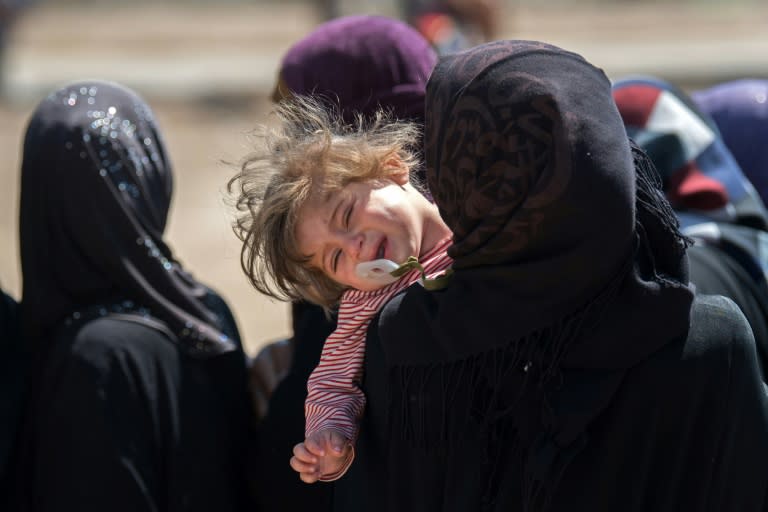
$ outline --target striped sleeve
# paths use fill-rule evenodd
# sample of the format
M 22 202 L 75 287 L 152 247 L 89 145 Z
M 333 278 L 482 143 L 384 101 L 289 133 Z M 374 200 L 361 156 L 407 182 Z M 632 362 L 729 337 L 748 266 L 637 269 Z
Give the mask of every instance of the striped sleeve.
M 308 379 L 308 394 L 305 404 L 305 436 L 308 437 L 321 430 L 334 429 L 346 437 L 352 445 L 356 442 L 359 422 L 364 410 L 366 399 L 360 387 L 362 377 L 367 329 L 372 319 L 390 298 L 419 279 L 420 274 L 414 271 L 405 275 L 396 282 L 381 289 L 371 292 L 349 290 L 343 295 L 338 315 L 337 329 L 326 339 L 318 365 Z M 438 245 L 424 262 L 426 276 L 445 270 L 453 261 L 445 254 L 449 240 Z M 342 476 L 351 463 L 354 455 L 354 451 L 337 474 L 322 476 L 321 481 L 330 481 Z
M 362 414 L 365 403 L 365 397 L 358 385 L 362 378 L 363 361 L 365 348 L 364 339 L 368 325 L 376 310 L 372 310 L 366 303 L 342 303 L 339 313 L 337 328 L 327 339 L 322 350 L 320 362 L 310 376 L 308 382 L 308 394 L 305 404 L 306 424 L 305 433 L 307 437 L 320 430 L 330 428 L 338 430 L 351 442 L 355 442 L 357 435 L 357 424 Z

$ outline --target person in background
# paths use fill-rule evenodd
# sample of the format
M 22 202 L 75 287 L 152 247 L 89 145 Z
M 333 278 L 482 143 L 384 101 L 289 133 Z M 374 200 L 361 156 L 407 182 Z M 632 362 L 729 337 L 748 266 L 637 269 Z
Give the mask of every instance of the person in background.
M 356 500 L 336 510 L 397 511 L 495 511 L 518 510 L 581 511 L 764 510 L 768 449 L 768 398 L 751 328 L 738 308 L 727 297 L 695 295 L 687 275 L 687 239 L 679 230 L 676 216 L 659 189 L 653 165 L 644 152 L 627 138 L 606 74 L 576 54 L 539 42 L 502 40 L 441 59 L 429 80 L 426 99 L 425 152 L 427 180 L 442 217 L 454 234 L 448 253 L 454 260 L 452 281 L 438 293 L 414 285 L 392 299 L 369 328 L 366 346 L 383 352 L 384 370 L 368 376 L 368 386 L 385 390 L 367 401 L 369 408 L 383 399 L 385 412 L 373 421 L 385 433 L 378 438 L 358 441 L 356 462 L 341 482 L 363 486 Z M 360 480 L 351 482 L 355 467 Z
M 245 358 L 233 315 L 223 298 L 184 269 L 164 238 L 173 187 L 172 165 L 151 108 L 134 92 L 116 83 L 88 80 L 63 86 L 41 101 L 31 117 L 24 140 L 21 170 L 20 238 L 23 279 L 22 334 L 34 352 L 28 402 L 22 428 L 16 476 L 17 511 L 254 511 L 246 480 L 253 424 L 247 391 Z
M 399 0 L 404 19 L 421 33 L 433 46 L 440 55 L 445 55 L 466 49 L 472 46 L 498 39 L 503 14 L 502 3 L 498 0 Z
M 353 121 L 357 113 L 370 117 L 380 108 L 391 111 L 392 115 L 399 119 L 423 123 L 424 101 L 426 82 L 437 60 L 436 52 L 419 33 L 404 22 L 381 16 L 356 15 L 344 17 L 322 24 L 290 48 L 283 57 L 272 97 L 277 102 L 290 96 L 312 94 L 336 105 L 347 122 Z M 307 394 L 307 379 L 319 361 L 323 343 L 336 326 L 335 314 L 329 319 L 322 308 L 305 302 L 293 302 L 292 307 L 293 335 L 291 341 L 293 355 L 288 372 L 274 390 L 265 389 L 262 394 L 270 396 L 268 412 L 259 425 L 257 460 L 265 462 L 258 465 L 255 482 L 259 504 L 265 511 L 302 510 L 310 507 L 320 510 L 329 510 L 333 501 L 344 501 L 344 494 L 335 484 L 307 485 L 302 483 L 287 463 L 294 446 L 304 438 L 304 404 Z M 361 436 L 373 435 L 363 429 Z
M 742 79 L 718 84 L 705 90 L 695 91 L 690 96 L 702 112 L 709 115 L 715 122 L 723 140 L 744 173 L 756 188 L 764 203 L 768 203 L 768 147 L 765 143 L 768 138 L 768 80 L 754 79 Z
M 660 175 L 666 195 L 683 225 L 684 232 L 697 242 L 688 252 L 691 282 L 695 284 L 698 293 L 723 295 L 734 300 L 747 317 L 757 341 L 763 364 L 768 364 L 768 255 L 763 248 L 768 244 L 768 213 L 759 194 L 722 137 L 713 119 L 698 108 L 688 95 L 670 83 L 653 77 L 618 80 L 613 87 L 613 94 L 629 135 L 648 153 Z
M 425 84 L 437 60 L 437 56 L 426 40 L 405 23 L 382 16 L 357 15 L 344 17 L 322 24 L 288 50 L 282 59 L 277 82 L 271 98 L 276 101 L 295 94 L 320 96 L 338 106 L 345 121 L 353 122 L 357 113 L 369 116 L 380 107 L 391 111 L 398 119 L 423 121 L 423 105 Z
M 617 80 L 613 86 L 613 94 L 629 136 L 648 152 L 660 174 L 665 192 L 684 227 L 704 221 L 719 221 L 768 230 L 768 212 L 752 182 L 746 177 L 721 135 L 713 119 L 698 108 L 689 96 L 671 83 L 655 77 L 639 77 Z

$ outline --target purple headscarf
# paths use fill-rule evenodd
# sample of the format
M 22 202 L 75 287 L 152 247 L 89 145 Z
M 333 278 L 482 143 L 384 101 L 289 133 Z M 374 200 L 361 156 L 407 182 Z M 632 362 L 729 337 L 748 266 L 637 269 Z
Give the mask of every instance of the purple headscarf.
M 768 204 L 768 147 L 765 143 L 768 138 L 768 80 L 744 79 L 720 84 L 705 90 L 692 93 L 693 99 L 702 110 L 714 118 L 723 139 L 743 171 L 758 191 L 763 201 Z
M 397 118 L 423 122 L 426 82 L 437 60 L 435 52 L 421 35 L 405 23 L 385 17 L 364 15 L 343 17 L 323 24 L 291 48 L 284 57 L 281 68 L 281 81 L 293 94 L 315 94 L 323 96 L 340 105 L 345 120 L 352 121 L 355 111 L 369 116 L 380 106 L 391 110 Z

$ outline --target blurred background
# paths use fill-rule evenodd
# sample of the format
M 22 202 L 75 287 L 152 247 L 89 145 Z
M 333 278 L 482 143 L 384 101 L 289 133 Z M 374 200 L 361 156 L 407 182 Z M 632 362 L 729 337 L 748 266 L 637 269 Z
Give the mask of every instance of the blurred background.
M 249 151 L 248 132 L 255 124 L 268 121 L 269 101 L 281 56 L 292 44 L 330 16 L 368 12 L 403 18 L 404 12 L 395 0 L 0 0 L 0 239 L 0 285 L 17 299 L 21 295 L 17 237 L 19 157 L 26 121 L 37 102 L 53 89 L 71 80 L 94 78 L 118 81 L 140 92 L 152 105 L 164 134 L 177 177 L 167 239 L 187 268 L 219 291 L 232 305 L 249 351 L 252 355 L 265 343 L 290 334 L 287 305 L 264 298 L 251 289 L 239 267 L 239 245 L 230 228 L 232 213 L 225 199 L 226 182 L 235 169 L 224 161 L 237 162 Z M 580 53 L 613 78 L 649 73 L 670 81 L 689 91 L 740 77 L 768 78 L 768 2 L 762 0 L 497 0 L 492 17 L 496 38 L 539 39 Z

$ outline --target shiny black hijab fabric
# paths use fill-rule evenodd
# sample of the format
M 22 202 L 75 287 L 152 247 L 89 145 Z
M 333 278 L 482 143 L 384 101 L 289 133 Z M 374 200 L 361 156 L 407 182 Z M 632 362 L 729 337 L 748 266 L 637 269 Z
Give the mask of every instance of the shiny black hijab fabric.
M 39 104 L 29 123 L 24 141 L 21 183 L 20 236 L 23 279 L 22 321 L 26 338 L 39 344 L 62 324 L 76 322 L 90 315 L 119 314 L 125 319 L 145 323 L 165 331 L 193 356 L 204 357 L 233 350 L 236 346 L 221 331 L 218 318 L 205 304 L 207 289 L 185 272 L 162 239 L 172 195 L 172 170 L 156 122 L 148 105 L 134 92 L 110 82 L 90 81 L 70 84 L 51 94 Z

